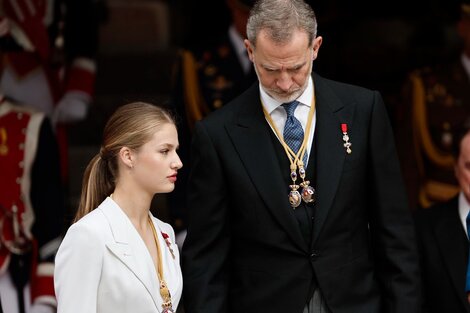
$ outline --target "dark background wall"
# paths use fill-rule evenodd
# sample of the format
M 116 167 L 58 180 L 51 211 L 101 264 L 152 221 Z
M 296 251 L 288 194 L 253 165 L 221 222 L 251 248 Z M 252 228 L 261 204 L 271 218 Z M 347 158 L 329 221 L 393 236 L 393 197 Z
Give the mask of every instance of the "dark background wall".
M 324 38 L 319 57 L 314 64 L 314 70 L 326 77 L 364 86 L 381 91 L 390 110 L 392 121 L 395 116 L 395 108 L 399 105 L 401 88 L 407 74 L 415 68 L 447 61 L 459 52 L 459 43 L 455 30 L 455 23 L 459 15 L 460 1 L 456 0 L 410 0 L 399 0 L 391 2 L 375 1 L 320 0 L 316 1 L 309 1 L 316 13 L 319 25 L 318 34 Z M 178 0 L 171 2 L 172 9 L 180 17 L 173 22 L 177 31 L 173 34 L 174 44 L 187 47 L 202 45 L 212 42 L 220 32 L 224 32 L 230 20 L 230 16 L 223 0 L 206 0 L 202 6 L 200 1 Z
M 406 1 L 398 0 L 394 2 L 330 0 L 309 1 L 316 12 L 319 24 L 318 34 L 324 38 L 318 59 L 314 62 L 314 70 L 326 77 L 377 89 L 383 93 L 389 106 L 393 107 L 398 100 L 401 85 L 410 71 L 415 68 L 447 61 L 458 52 L 459 44 L 455 31 L 455 22 L 458 16 L 459 0 Z M 98 56 L 97 96 L 94 109 L 97 114 L 106 118 L 106 111 L 125 102 L 137 99 L 161 102 L 167 101 L 171 92 L 172 72 L 178 49 L 184 47 L 204 46 L 214 41 L 221 33 L 225 32 L 230 20 L 224 0 L 192 1 L 188 0 L 108 0 L 108 18 L 100 28 L 100 46 Z M 79 143 L 100 142 L 96 132 L 88 127 L 79 131 L 79 136 L 72 136 L 73 141 Z M 94 122 L 98 128 L 103 120 L 91 115 L 87 123 Z
M 92 155 L 98 151 L 104 123 L 116 107 L 131 101 L 142 100 L 162 104 L 168 103 L 172 88 L 173 71 L 179 48 L 207 45 L 225 31 L 230 19 L 224 0 L 107 0 L 108 16 L 100 28 L 95 102 L 86 120 L 70 127 L 70 156 L 71 160 L 70 195 L 71 208 L 75 205 L 79 192 L 83 170 Z M 319 0 L 310 2 L 317 15 L 319 25 L 318 34 L 324 37 L 318 58 L 314 63 L 314 70 L 325 77 L 360 85 L 380 91 L 384 97 L 394 127 L 398 127 L 397 108 L 401 107 L 401 114 L 407 114 L 402 102 L 401 90 L 408 73 L 417 67 L 445 62 L 458 53 L 459 43 L 455 30 L 455 23 L 458 16 L 460 0 L 420 0 L 412 1 L 398 0 L 393 2 L 369 1 Z

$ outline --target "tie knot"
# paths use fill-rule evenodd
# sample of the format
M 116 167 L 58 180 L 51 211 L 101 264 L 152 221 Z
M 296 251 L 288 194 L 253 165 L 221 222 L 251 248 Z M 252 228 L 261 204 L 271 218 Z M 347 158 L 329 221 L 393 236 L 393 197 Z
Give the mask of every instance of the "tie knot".
M 283 103 L 282 105 L 284 108 L 287 114 L 287 117 L 294 116 L 294 113 L 296 108 L 299 103 L 298 101 L 294 101 L 287 103 Z

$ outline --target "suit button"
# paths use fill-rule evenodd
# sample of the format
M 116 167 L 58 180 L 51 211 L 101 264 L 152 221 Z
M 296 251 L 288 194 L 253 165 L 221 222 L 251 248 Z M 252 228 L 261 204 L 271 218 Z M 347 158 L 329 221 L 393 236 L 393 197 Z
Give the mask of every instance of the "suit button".
M 316 260 L 320 254 L 318 251 L 315 250 L 311 252 L 310 257 L 312 261 Z

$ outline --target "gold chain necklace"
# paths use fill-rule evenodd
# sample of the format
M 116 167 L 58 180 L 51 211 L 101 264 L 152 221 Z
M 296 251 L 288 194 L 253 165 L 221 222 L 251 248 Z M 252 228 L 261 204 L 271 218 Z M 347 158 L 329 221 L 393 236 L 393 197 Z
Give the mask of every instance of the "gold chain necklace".
M 284 140 L 283 137 L 277 128 L 270 115 L 266 110 L 263 101 L 261 100 L 264 114 L 266 119 L 276 134 L 283 147 L 290 162 L 290 176 L 293 184 L 289 186 L 291 190 L 288 195 L 289 201 L 293 209 L 299 206 L 302 200 L 307 203 L 315 202 L 315 189 L 309 185 L 311 181 L 305 180 L 306 174 L 305 168 L 302 160 L 304 155 L 305 154 L 313 118 L 313 114 L 315 110 L 315 95 L 313 89 L 312 99 L 303 140 L 302 144 L 297 153 L 294 153 L 293 151 Z M 297 175 L 297 168 L 302 181 L 300 185 L 296 185 Z M 297 190 L 302 187 L 301 193 Z
M 149 214 L 148 218 L 148 222 L 152 230 L 155 243 L 156 244 L 158 260 L 157 261 L 157 278 L 159 282 L 160 286 L 160 294 L 163 300 L 162 307 L 163 310 L 162 313 L 174 313 L 172 306 L 171 294 L 170 293 L 166 283 L 164 279 L 162 259 L 162 255 L 160 246 L 156 230 L 151 218 Z

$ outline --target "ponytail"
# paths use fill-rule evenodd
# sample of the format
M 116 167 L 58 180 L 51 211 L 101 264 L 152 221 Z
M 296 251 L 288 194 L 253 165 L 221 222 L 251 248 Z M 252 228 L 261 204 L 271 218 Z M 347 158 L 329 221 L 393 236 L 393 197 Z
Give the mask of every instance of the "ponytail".
M 95 156 L 89 163 L 85 171 L 83 179 L 81 195 L 78 210 L 73 221 L 74 223 L 97 207 L 107 196 L 111 194 L 114 189 L 115 185 L 114 177 L 112 168 L 112 164 L 107 164 L 114 160 L 102 157 L 102 153 Z

